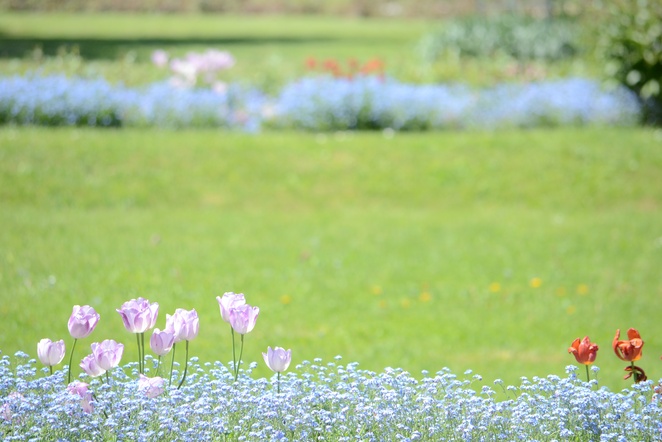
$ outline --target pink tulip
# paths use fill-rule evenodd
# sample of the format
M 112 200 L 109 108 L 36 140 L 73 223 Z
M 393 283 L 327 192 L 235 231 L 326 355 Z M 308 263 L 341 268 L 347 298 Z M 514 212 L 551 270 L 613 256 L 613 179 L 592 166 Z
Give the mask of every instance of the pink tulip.
M 164 392 L 164 379 L 160 377 L 149 378 L 140 373 L 138 389 L 144 393 L 148 398 L 153 398 L 158 396 Z
M 93 354 L 99 367 L 107 371 L 117 366 L 121 359 L 124 347 L 124 345 L 113 340 L 105 340 L 100 343 L 95 343 L 91 344 Z
M 68 322 L 68 328 L 71 335 L 75 339 L 81 339 L 90 335 L 95 328 L 101 316 L 95 311 L 95 309 L 88 305 L 83 306 L 75 305 Z
M 178 307 L 173 315 L 166 315 L 166 330 L 174 335 L 174 342 L 190 341 L 197 337 L 199 330 L 199 319 L 195 308 L 189 311 L 179 308 Z
M 149 301 L 141 297 L 128 301 L 123 304 L 120 309 L 115 310 L 121 315 L 125 328 L 132 333 L 144 333 L 147 329 L 151 329 L 155 326 L 158 314 L 159 303 L 149 303 Z
M 53 342 L 49 339 L 45 338 L 38 343 L 37 352 L 39 360 L 45 365 L 51 367 L 60 363 L 64 357 L 65 353 L 65 345 L 63 340 Z
M 152 52 L 151 57 L 152 63 L 158 67 L 165 67 L 168 63 L 169 56 L 167 52 L 159 49 Z
M 232 292 L 226 292 L 223 297 L 217 296 L 216 298 L 219 304 L 221 316 L 224 321 L 230 323 L 230 310 L 240 306 L 246 304 L 245 298 L 243 293 L 236 294 Z
M 67 388 L 70 393 L 77 395 L 81 398 L 81 407 L 85 413 L 91 413 L 94 411 L 94 407 L 92 403 L 93 396 L 91 391 L 89 391 L 89 384 L 83 382 L 75 381 L 68 385 Z
M 81 360 L 80 366 L 89 376 L 96 377 L 103 374 L 107 371 L 100 367 L 94 355 L 95 354 L 90 354 Z
M 268 367 L 273 371 L 279 373 L 285 371 L 289 367 L 291 360 L 291 350 L 287 350 L 287 351 L 280 347 L 276 347 L 273 349 L 269 346 L 267 353 L 262 353 L 265 362 Z
M 254 328 L 259 312 L 259 308 L 246 304 L 230 309 L 230 323 L 235 332 L 243 335 L 249 332 Z
M 174 343 L 175 338 L 174 333 L 170 332 L 166 330 L 160 331 L 157 327 L 152 334 L 150 341 L 150 346 L 152 350 L 156 355 L 161 356 L 165 355 L 171 350 Z

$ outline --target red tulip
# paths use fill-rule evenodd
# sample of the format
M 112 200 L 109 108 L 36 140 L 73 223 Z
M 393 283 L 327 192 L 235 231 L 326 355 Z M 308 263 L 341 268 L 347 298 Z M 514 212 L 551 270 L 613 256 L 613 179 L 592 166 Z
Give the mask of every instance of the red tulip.
M 568 352 L 574 355 L 578 363 L 586 365 L 589 365 L 596 361 L 595 360 L 597 355 L 598 345 L 590 342 L 590 338 L 586 335 L 581 341 L 580 338 L 575 339 L 572 344 L 568 349 Z
M 620 340 L 620 329 L 618 329 L 614 338 L 612 345 L 614 352 L 618 358 L 624 361 L 633 362 L 639 360 L 642 356 L 642 349 L 644 342 L 641 338 L 639 333 L 635 328 L 630 328 L 627 333 L 628 337 L 628 340 Z

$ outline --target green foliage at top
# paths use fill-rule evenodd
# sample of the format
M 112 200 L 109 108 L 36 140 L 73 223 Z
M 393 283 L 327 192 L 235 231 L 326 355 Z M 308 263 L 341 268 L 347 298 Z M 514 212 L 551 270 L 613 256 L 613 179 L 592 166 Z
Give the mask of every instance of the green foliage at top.
M 636 92 L 649 106 L 646 114 L 647 119 L 658 123 L 662 122 L 662 3 L 658 1 L 640 0 L 617 1 L 612 1 L 608 10 L 609 16 L 601 44 L 601 54 L 605 62 L 608 76 L 612 79 Z
M 466 57 L 490 57 L 500 54 L 504 54 L 521 61 L 539 60 L 550 61 L 568 58 L 579 52 L 579 32 L 574 22 L 565 19 L 551 20 L 540 20 L 529 17 L 512 15 L 505 15 L 494 18 L 477 16 L 448 22 L 438 31 L 428 34 L 421 40 L 420 47 L 424 59 L 429 62 L 434 62 L 445 54 L 451 53 Z

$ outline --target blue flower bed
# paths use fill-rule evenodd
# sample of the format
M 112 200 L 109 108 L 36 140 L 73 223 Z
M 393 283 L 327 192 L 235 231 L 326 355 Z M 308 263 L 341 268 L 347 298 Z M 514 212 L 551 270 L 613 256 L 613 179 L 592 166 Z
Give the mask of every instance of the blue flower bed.
M 180 440 L 297 441 L 320 440 L 345 441 L 425 440 L 430 441 L 457 440 L 598 440 L 605 441 L 662 440 L 662 408 L 650 381 L 634 385 L 631 390 L 614 393 L 592 381 L 588 383 L 577 379 L 574 366 L 568 367 L 568 377 L 523 378 L 520 387 L 504 386 L 499 380 L 494 387 L 507 397 L 498 399 L 495 390 L 487 386 L 476 392 L 471 386 L 482 380 L 469 372 L 461 379 L 446 369 L 417 379 L 401 369 L 385 369 L 382 374 L 360 369 L 357 364 L 304 362 L 280 378 L 280 393 L 276 393 L 275 379 L 252 379 L 250 369 L 241 371 L 237 383 L 228 367 L 218 362 L 199 364 L 196 357 L 190 360 L 188 382 L 179 391 L 174 385 L 158 397 L 150 397 L 138 388 L 138 363 L 132 363 L 113 371 L 108 381 L 102 382 L 101 378 L 87 379 L 94 394 L 93 412 L 84 412 L 80 398 L 65 388 L 65 370 L 46 377 L 47 369 L 38 370 L 26 354 L 17 353 L 17 363 L 4 356 L 0 361 L 0 433 L 3 440 Z M 156 361 L 148 357 L 147 366 L 151 368 Z
M 641 108 L 635 95 L 623 89 L 605 91 L 594 81 L 575 78 L 526 84 L 507 84 L 485 89 L 473 89 L 460 85 L 414 85 L 368 75 L 351 79 L 325 77 L 304 78 L 286 85 L 276 97 L 269 97 L 258 91 L 231 85 L 225 92 L 203 88 L 179 88 L 166 83 L 156 83 L 143 88 L 131 88 L 111 85 L 105 81 L 57 76 L 0 77 L 0 123 L 56 125 L 188 127 L 220 127 L 256 130 L 264 125 L 317 131 L 365 129 L 423 130 L 456 129 L 492 129 L 496 128 L 577 125 L 633 125 L 639 120 Z

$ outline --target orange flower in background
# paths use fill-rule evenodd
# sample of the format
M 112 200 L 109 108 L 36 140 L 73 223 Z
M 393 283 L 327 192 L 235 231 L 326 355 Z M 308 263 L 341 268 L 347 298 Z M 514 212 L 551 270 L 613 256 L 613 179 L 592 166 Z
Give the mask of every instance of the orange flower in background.
M 578 363 L 586 365 L 589 365 L 596 361 L 595 360 L 597 355 L 598 345 L 590 342 L 590 338 L 586 335 L 581 341 L 580 338 L 575 339 L 571 345 L 572 346 L 568 348 L 568 352 L 574 355 Z
M 622 360 L 631 362 L 639 360 L 642 355 L 642 349 L 644 342 L 641 338 L 639 333 L 635 328 L 630 328 L 627 333 L 628 336 L 628 340 L 620 340 L 620 329 L 618 329 L 614 338 L 612 345 L 614 351 L 617 357 Z

